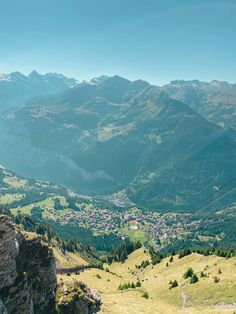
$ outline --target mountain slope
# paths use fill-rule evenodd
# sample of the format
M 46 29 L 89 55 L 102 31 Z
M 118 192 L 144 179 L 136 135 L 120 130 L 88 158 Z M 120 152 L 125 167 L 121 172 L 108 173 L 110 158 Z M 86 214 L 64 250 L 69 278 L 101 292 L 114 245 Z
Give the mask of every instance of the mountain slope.
M 64 184 L 83 194 L 106 194 L 125 189 L 131 200 L 140 205 L 162 210 L 195 210 L 203 200 L 211 194 L 214 186 L 222 186 L 234 177 L 234 167 L 236 160 L 236 147 L 234 131 L 221 128 L 201 116 L 185 104 L 171 98 L 159 88 L 142 81 L 132 81 L 116 76 L 82 84 L 48 101 L 46 105 L 39 99 L 31 104 L 9 113 L 2 115 L 0 122 L 0 146 L 3 163 L 9 168 L 30 177 L 50 180 Z M 233 190 L 221 201 L 224 206 L 232 203 Z
M 213 314 L 233 313 L 236 309 L 235 303 L 236 299 L 235 286 L 235 257 L 228 259 L 216 256 L 205 256 L 197 254 L 192 254 L 180 259 L 175 255 L 172 262 L 169 261 L 170 257 L 166 258 L 159 264 L 153 265 L 151 264 L 144 268 L 136 268 L 144 261 L 151 260 L 148 251 L 142 248 L 129 255 L 128 259 L 123 263 L 115 262 L 107 266 L 106 271 L 93 269 L 84 272 L 79 275 L 73 275 L 70 277 L 62 276 L 63 280 L 72 281 L 75 279 L 83 281 L 100 292 L 103 303 L 101 310 L 104 314 L 108 313 L 112 314 L 127 313 L 156 313 L 160 314 L 165 313 L 169 314 L 178 313 L 197 314 L 195 313 L 208 314 Z M 191 266 L 199 278 L 199 282 L 191 285 L 189 278 L 184 280 L 183 275 Z M 123 290 L 117 289 L 121 284 L 128 283 L 135 283 L 139 280 L 142 287 L 131 288 Z M 178 287 L 169 290 L 170 282 L 175 280 L 178 282 Z M 214 283 L 214 277 L 219 278 L 219 283 Z M 205 277 L 200 277 L 201 272 L 205 272 Z M 221 272 L 219 275 L 219 268 Z
M 208 119 L 213 121 L 221 125 L 221 127 L 231 127 L 236 129 L 236 84 L 231 84 L 227 82 L 215 81 L 209 82 L 202 82 L 197 80 L 191 81 L 180 81 L 176 80 L 162 87 L 165 92 L 173 98 L 184 102 L 191 106 L 195 110 L 201 114 Z
M 24 75 L 19 72 L 15 72 L 8 74 L 0 74 L 0 113 L 12 107 L 18 107 L 22 105 L 30 99 L 30 98 L 52 94 L 60 93 L 65 91 L 77 85 L 77 81 L 74 79 L 66 77 L 60 74 L 52 73 L 48 73 L 44 75 L 40 74 L 33 70 L 28 76 Z

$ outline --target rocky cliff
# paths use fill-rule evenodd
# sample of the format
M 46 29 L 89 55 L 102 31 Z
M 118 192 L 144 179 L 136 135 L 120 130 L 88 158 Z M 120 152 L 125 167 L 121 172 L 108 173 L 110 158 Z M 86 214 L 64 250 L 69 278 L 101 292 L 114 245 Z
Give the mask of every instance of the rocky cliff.
M 73 290 L 73 298 L 70 298 L 70 303 L 68 300 L 56 309 L 55 298 L 57 288 L 57 284 L 55 260 L 52 250 L 45 244 L 37 234 L 31 233 L 25 233 L 16 229 L 11 219 L 7 216 L 1 214 L 0 219 L 0 314 L 42 314 L 65 313 L 96 313 L 100 308 L 100 299 L 94 296 L 92 292 L 88 287 L 82 286 Z M 67 295 L 72 293 L 72 291 L 65 294 Z M 58 290 L 61 288 L 58 284 Z
M 88 287 L 85 283 L 79 282 L 76 279 L 72 278 L 72 281 L 65 278 L 63 281 L 62 277 L 59 283 L 56 296 L 57 312 L 61 314 L 90 314 L 97 313 L 100 309 L 101 301 L 101 297 L 97 293 L 97 292 L 92 289 L 88 288 Z
M 7 313 L 53 313 L 56 287 L 57 284 L 55 270 L 55 261 L 52 252 L 47 245 L 43 244 L 40 237 L 35 234 L 24 234 L 16 229 L 10 218 L 6 216 L 0 216 L 0 305 L 0 312 Z

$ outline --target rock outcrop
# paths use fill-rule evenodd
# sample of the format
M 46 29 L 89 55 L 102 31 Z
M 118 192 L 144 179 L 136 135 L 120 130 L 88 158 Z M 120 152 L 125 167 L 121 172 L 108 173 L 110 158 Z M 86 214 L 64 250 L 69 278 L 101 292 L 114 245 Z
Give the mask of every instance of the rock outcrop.
M 40 237 L 35 234 L 24 235 L 22 232 L 16 230 L 14 225 L 9 217 L 2 215 L 0 218 L 0 313 L 17 313 L 21 314 L 42 313 L 53 313 L 54 309 L 56 283 L 55 260 L 52 252 L 47 245 L 43 244 Z
M 96 292 L 88 288 L 85 284 L 78 282 L 73 282 L 73 285 L 68 287 L 61 283 L 57 284 L 55 260 L 52 250 L 42 241 L 41 237 L 34 233 L 26 233 L 16 229 L 10 217 L 4 215 L 0 215 L 0 314 L 52 314 L 56 313 L 79 314 L 91 314 L 100 311 L 101 299 Z M 58 303 L 56 306 L 56 294 Z
M 74 278 L 73 281 L 64 281 L 66 282 L 61 281 L 58 285 L 57 294 L 57 310 L 58 314 L 91 314 L 96 313 L 100 310 L 101 302 L 101 298 L 95 290 L 89 288 L 85 283 L 76 281 Z

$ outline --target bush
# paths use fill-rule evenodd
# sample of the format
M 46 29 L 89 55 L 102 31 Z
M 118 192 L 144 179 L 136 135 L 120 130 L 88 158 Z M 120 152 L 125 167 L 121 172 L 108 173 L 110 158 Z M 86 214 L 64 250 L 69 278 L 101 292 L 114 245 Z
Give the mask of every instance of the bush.
M 216 276 L 213 278 L 214 282 L 215 283 L 219 283 L 220 282 L 220 278 Z
M 206 276 L 203 271 L 201 271 L 200 276 L 201 278 L 206 277 Z
M 149 298 L 149 296 L 147 292 L 145 292 L 147 291 L 143 292 L 142 297 L 143 297 L 147 299 Z
M 140 287 L 141 285 L 142 284 L 138 281 L 136 284 L 133 282 L 130 283 L 130 282 L 122 284 L 119 285 L 118 290 L 122 290 L 131 289 L 129 288 L 135 289 L 136 287 Z
M 193 270 L 194 269 L 190 268 L 184 273 L 183 277 L 186 279 L 189 278 L 193 276 Z
M 141 287 L 141 282 L 138 280 L 136 284 L 136 287 Z
M 190 284 L 194 284 L 199 281 L 199 280 L 196 274 L 193 274 L 190 280 Z
M 191 254 L 193 252 L 189 249 L 186 249 L 182 250 L 179 254 L 179 259 L 183 258 L 183 257 Z
M 174 282 L 170 281 L 169 285 L 170 283 L 170 285 L 169 289 L 173 289 L 172 288 L 178 287 L 178 283 L 177 280 L 172 281 Z

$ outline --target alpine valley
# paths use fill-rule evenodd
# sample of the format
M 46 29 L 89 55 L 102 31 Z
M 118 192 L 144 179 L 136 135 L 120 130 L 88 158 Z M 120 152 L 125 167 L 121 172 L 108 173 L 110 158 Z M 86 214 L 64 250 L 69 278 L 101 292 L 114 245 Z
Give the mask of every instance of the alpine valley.
M 235 85 L 218 82 L 207 83 L 195 82 L 174 82 L 161 88 L 140 80 L 133 82 L 118 76 L 110 77 L 104 76 L 73 86 L 76 81 L 67 79 L 60 75 L 40 75 L 33 72 L 26 80 L 35 82 L 35 76 L 41 80 L 49 77 L 54 81 L 62 80 L 64 88 L 66 82 L 68 87 L 66 91 L 52 96 L 37 97 L 22 106 L 21 102 L 12 109 L 1 114 L 0 125 L 0 140 L 1 162 L 4 166 L 30 178 L 50 180 L 64 185 L 81 194 L 98 195 L 108 195 L 121 191 L 132 202 L 140 206 L 161 211 L 195 211 L 205 207 L 204 200 L 209 197 L 210 202 L 214 200 L 213 186 L 222 187 L 235 176 L 236 150 L 234 123 L 228 116 L 229 109 L 233 113 L 235 109 L 234 95 Z M 235 190 L 233 186 L 226 196 L 218 200 L 218 206 L 227 206 L 231 204 Z M 14 94 L 15 82 L 10 91 L 6 89 L 5 93 Z M 217 102 L 215 114 L 211 115 L 212 107 Z M 0 89 L 4 89 L 6 82 L 0 83 Z M 215 210 L 211 205 L 207 210 Z
M 7 314 L 66 314 L 79 314 L 162 313 L 211 314 L 234 313 L 236 309 L 236 197 L 236 85 L 225 82 L 175 81 L 159 87 L 142 80 L 131 81 L 119 76 L 103 76 L 82 82 L 54 73 L 42 75 L 34 71 L 27 76 L 18 72 L 0 75 L 0 282 L 0 314 Z

